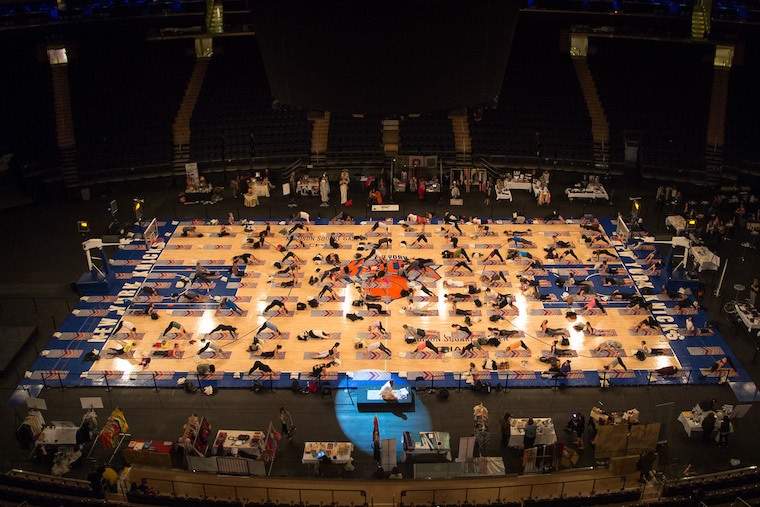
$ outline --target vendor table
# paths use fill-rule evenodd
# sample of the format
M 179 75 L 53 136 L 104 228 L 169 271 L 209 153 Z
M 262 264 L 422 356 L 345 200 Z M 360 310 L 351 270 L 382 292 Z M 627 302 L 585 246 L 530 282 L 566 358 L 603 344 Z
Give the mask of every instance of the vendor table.
M 76 435 L 79 427 L 72 422 L 64 421 L 52 421 L 51 424 L 43 428 L 36 441 L 36 445 L 76 445 Z
M 602 184 L 593 183 L 586 186 L 578 185 L 567 188 L 565 192 L 569 200 L 579 199 L 598 200 L 608 200 L 609 198 L 607 193 Z
M 760 232 L 760 222 L 747 222 L 746 227 L 747 230 L 751 232 Z
M 446 432 L 431 431 L 425 432 L 418 432 L 419 440 L 413 439 L 410 432 L 403 432 L 404 441 L 403 446 L 405 458 L 415 458 L 444 457 L 449 461 L 451 458 L 450 433 Z
M 702 435 L 702 424 L 703 418 L 710 412 L 702 412 L 695 409 L 696 410 L 686 411 L 682 411 L 677 419 L 682 425 L 688 437 L 692 437 L 693 434 L 700 436 Z M 733 411 L 733 406 L 729 405 L 724 405 L 722 408 L 714 412 L 716 419 L 716 424 L 715 429 L 717 430 L 725 414 L 730 416 Z
M 504 180 L 504 185 L 506 189 L 513 190 L 523 190 L 532 191 L 532 184 L 531 180 L 527 179 L 513 179 L 511 180 Z
M 532 418 L 537 428 L 535 445 L 549 445 L 557 442 L 556 432 L 551 418 Z M 510 423 L 511 425 L 511 433 L 509 443 L 509 447 L 522 449 L 524 446 L 524 429 L 527 424 L 528 418 L 512 418 Z
M 219 454 L 220 449 L 224 455 L 236 456 L 241 452 L 247 455 L 257 458 L 262 454 L 265 435 L 264 431 L 258 431 L 227 429 L 220 429 L 217 434 L 211 449 L 211 454 Z
M 296 190 L 296 194 L 304 196 L 314 196 L 318 195 L 319 191 L 319 178 L 301 178 L 297 183 Z
M 709 270 L 717 270 L 720 265 L 720 258 L 709 250 L 706 246 L 702 246 L 691 247 L 691 254 L 693 255 L 698 271 Z
M 175 442 L 152 440 L 147 441 L 139 440 L 131 440 L 126 448 L 123 449 L 122 453 L 125 459 L 131 464 L 137 464 L 149 466 L 164 467 L 172 467 L 172 458 L 171 453 Z
M 344 464 L 348 463 L 352 460 L 353 444 L 349 442 L 306 442 L 302 459 L 302 463 L 307 464 L 315 464 L 319 463 L 319 453 L 323 451 L 333 464 Z
M 496 192 L 496 200 L 507 200 L 511 202 L 513 200 L 511 192 L 508 188 L 505 187 Z
M 666 226 L 672 227 L 678 235 L 679 234 L 686 230 L 686 224 L 687 224 L 686 220 L 683 216 L 677 215 L 667 216 L 665 222 Z
M 735 303 L 736 314 L 738 317 L 746 327 L 748 331 L 760 330 L 760 311 L 752 307 L 747 303 Z

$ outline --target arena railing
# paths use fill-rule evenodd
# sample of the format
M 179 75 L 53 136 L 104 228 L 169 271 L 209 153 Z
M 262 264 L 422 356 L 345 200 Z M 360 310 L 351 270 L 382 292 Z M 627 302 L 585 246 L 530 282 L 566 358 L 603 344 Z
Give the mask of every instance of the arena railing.
M 362 489 L 304 488 L 297 487 L 251 486 L 229 485 L 199 481 L 184 481 L 173 479 L 160 479 L 151 477 L 147 478 L 148 484 L 162 492 L 170 493 L 174 497 L 198 496 L 202 498 L 223 498 L 241 501 L 266 502 L 286 504 L 295 503 L 302 505 L 367 505 L 367 492 Z
M 513 388 L 558 388 L 567 386 L 567 380 L 562 377 L 543 378 L 539 380 L 549 381 L 549 386 L 544 382 L 539 385 L 516 384 L 506 376 L 494 380 L 492 372 L 478 372 L 473 376 L 461 373 L 447 374 L 441 373 L 427 373 L 425 377 L 420 377 L 408 379 L 410 386 L 417 391 L 445 389 L 475 389 L 477 380 L 488 380 L 490 388 L 502 390 Z M 63 376 L 59 370 L 40 373 L 40 379 L 44 387 L 64 389 L 68 387 L 96 387 L 99 382 L 108 392 L 112 389 L 126 386 L 118 379 L 124 379 L 126 373 L 116 373 L 110 372 L 95 374 L 88 374 L 85 382 L 73 384 Z M 318 390 L 327 387 L 333 390 L 357 390 L 363 381 L 353 381 L 345 375 L 316 379 L 307 373 L 299 373 L 297 378 L 300 388 L 305 388 L 308 381 L 318 381 Z M 615 378 L 608 379 L 608 387 L 632 387 L 657 384 L 670 385 L 692 385 L 701 373 L 694 369 L 682 369 L 677 378 L 681 381 L 665 382 L 657 382 L 657 377 L 649 371 L 645 383 L 617 383 Z M 242 384 L 233 388 L 258 389 L 264 391 L 275 390 L 275 382 L 281 382 L 281 376 L 277 374 L 264 374 L 254 379 L 236 380 Z M 156 390 L 169 388 L 165 385 L 160 385 L 156 372 L 128 372 L 130 388 L 137 384 Z M 184 375 L 200 389 L 219 379 L 203 377 L 194 372 L 188 372 Z M 720 377 L 715 377 L 715 383 L 719 382 Z
M 527 499 L 548 499 L 622 491 L 628 489 L 641 490 L 641 486 L 636 482 L 634 488 L 629 486 L 632 481 L 629 475 L 614 475 L 606 477 L 547 482 L 532 484 L 521 484 L 502 486 L 485 486 L 424 489 L 409 489 L 401 491 L 399 506 L 408 507 L 419 505 L 434 505 L 464 503 L 475 504 L 485 504 L 499 502 L 517 502 Z M 606 481 L 610 483 L 607 488 L 602 484 Z M 538 491 L 539 496 L 534 495 Z

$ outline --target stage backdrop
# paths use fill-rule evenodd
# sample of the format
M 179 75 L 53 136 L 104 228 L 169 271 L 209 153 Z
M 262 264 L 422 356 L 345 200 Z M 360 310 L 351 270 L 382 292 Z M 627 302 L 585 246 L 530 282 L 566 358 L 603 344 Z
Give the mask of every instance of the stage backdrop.
M 256 32 L 273 96 L 281 102 L 303 108 L 338 112 L 401 113 L 435 111 L 491 102 L 498 94 L 505 71 L 518 13 L 517 0 L 349 0 L 264 0 L 256 3 Z

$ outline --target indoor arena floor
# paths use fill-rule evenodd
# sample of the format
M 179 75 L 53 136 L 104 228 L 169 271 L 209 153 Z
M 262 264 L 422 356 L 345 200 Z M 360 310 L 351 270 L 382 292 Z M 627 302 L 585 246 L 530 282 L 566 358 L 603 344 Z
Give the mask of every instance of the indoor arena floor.
M 247 372 L 257 357 L 247 350 L 257 329 L 269 318 L 288 337 L 262 341 L 262 350 L 271 351 L 278 343 L 283 347 L 275 358 L 262 360 L 277 373 L 311 372 L 313 366 L 326 360 L 309 358 L 340 341 L 338 364 L 329 371 L 340 372 L 375 370 L 404 374 L 411 371 L 467 373 L 472 362 L 481 371 L 485 359 L 494 360 L 510 371 L 544 371 L 548 367 L 538 359 L 549 350 L 553 340 L 538 329 L 545 318 L 551 328 L 567 328 L 576 357 L 570 357 L 573 371 L 600 371 L 613 358 L 597 356 L 590 351 L 608 339 L 623 343 L 627 368 L 643 370 L 680 365 L 665 336 L 636 334 L 632 328 L 649 314 L 632 314 L 623 302 L 610 303 L 605 313 L 582 314 L 576 302 L 578 320 L 570 323 L 565 316 L 568 306 L 563 303 L 545 303 L 521 292 L 517 275 L 526 268 L 520 260 L 485 266 L 480 261 L 496 246 L 505 256 L 508 248 L 514 248 L 505 231 L 521 231 L 536 246 L 527 250 L 551 271 L 590 275 L 601 295 L 611 292 L 614 287 L 601 287 L 602 277 L 593 274 L 592 250 L 582 240 L 579 224 L 532 224 L 528 225 L 490 224 L 493 236 L 476 236 L 477 225 L 461 225 L 464 234 L 458 242 L 473 258 L 471 264 L 474 273 L 461 276 L 449 273 L 452 261 L 441 256 L 443 251 L 450 248 L 439 225 L 416 225 L 412 233 L 395 224 L 387 228 L 393 246 L 377 250 L 377 256 L 405 258 L 427 257 L 437 262 L 439 279 L 426 279 L 426 286 L 436 295 L 427 302 L 419 290 L 414 293 L 418 305 L 427 304 L 432 316 L 411 316 L 402 309 L 410 303 L 404 297 L 383 305 L 390 315 L 372 316 L 353 322 L 342 315 L 365 310 L 351 305 L 358 293 L 350 284 L 334 289 L 341 301 L 321 302 L 318 308 L 295 311 L 296 303 L 315 298 L 323 284 L 308 285 L 309 277 L 327 267 L 312 260 L 315 255 L 337 253 L 342 261 L 352 260 L 360 240 L 353 237 L 368 234 L 371 225 L 311 225 L 303 237 L 307 247 L 292 249 L 304 262 L 295 288 L 276 288 L 273 263 L 284 256 L 274 247 L 287 241 L 282 231 L 290 226 L 272 225 L 272 235 L 267 240 L 268 248 L 253 250 L 245 247 L 246 235 L 241 225 L 228 226 L 232 236 L 218 237 L 220 225 L 197 225 L 204 238 L 180 237 L 181 226 L 172 234 L 146 282 L 175 293 L 178 273 L 190 274 L 198 261 L 224 275 L 211 286 L 210 294 L 233 295 L 245 314 L 241 316 L 218 311 L 214 303 L 173 305 L 157 303 L 158 321 L 142 315 L 125 316 L 138 327 L 134 351 L 128 358 L 101 356 L 97 369 L 117 371 L 194 371 L 199 363 L 212 363 L 218 372 Z M 514 294 L 519 312 L 493 324 L 488 318 L 489 302 L 478 309 L 472 301 L 460 303 L 458 308 L 474 310 L 472 331 L 485 334 L 489 326 L 522 331 L 522 336 L 510 338 L 500 348 L 486 347 L 461 357 L 458 350 L 470 341 L 459 338 L 450 325 L 465 323 L 462 316 L 453 316 L 452 305 L 445 300 L 446 293 L 468 291 L 447 286 L 452 282 L 487 287 L 479 278 L 484 271 L 502 270 L 511 284 L 490 289 L 494 292 Z M 408 357 L 415 347 L 404 342 L 403 324 L 438 333 L 434 345 L 451 349 L 447 353 Z M 368 326 L 379 320 L 391 336 L 383 342 L 393 354 L 355 348 L 356 339 L 368 331 Z M 571 242 L 580 261 L 575 264 L 555 264 L 545 259 L 543 248 L 550 245 L 555 232 L 561 240 Z M 237 327 L 238 339 L 219 333 L 210 337 L 222 350 L 198 356 L 199 340 L 220 323 Z M 232 256 L 250 252 L 263 263 L 247 265 L 242 279 L 229 276 Z M 285 300 L 289 316 L 265 316 L 261 313 L 272 297 Z M 632 356 L 643 339 L 652 348 L 665 348 L 665 354 L 640 361 Z M 166 325 L 174 319 L 191 334 L 177 339 L 160 339 Z M 300 341 L 295 338 L 309 329 L 333 333 L 334 339 Z M 610 262 L 620 269 L 620 290 L 634 290 L 633 281 L 619 260 Z M 402 241 L 412 243 L 423 227 L 429 242 L 425 248 L 402 246 Z M 155 350 L 180 349 L 182 358 L 156 358 Z M 589 320 L 597 331 L 593 337 L 575 329 L 574 325 Z M 107 341 L 104 350 L 130 339 L 122 333 Z M 328 236 L 340 232 L 341 249 L 329 248 Z M 507 352 L 505 347 L 521 338 L 528 348 Z M 525 272 L 526 277 L 540 279 L 547 273 Z M 139 365 L 143 358 L 153 356 L 146 368 Z M 264 227 L 256 224 L 255 233 Z M 556 288 L 541 288 L 561 293 Z M 367 237 L 369 243 L 379 238 Z

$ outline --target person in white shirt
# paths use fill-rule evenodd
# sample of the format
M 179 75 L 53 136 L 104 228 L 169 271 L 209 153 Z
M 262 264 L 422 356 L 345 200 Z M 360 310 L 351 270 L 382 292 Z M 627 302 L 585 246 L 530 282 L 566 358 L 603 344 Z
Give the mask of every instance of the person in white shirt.
M 687 317 L 686 322 L 686 331 L 688 335 L 692 335 L 696 334 L 696 328 L 691 317 Z
M 393 388 L 394 384 L 393 380 L 390 380 L 381 387 L 380 391 L 380 395 L 383 400 L 388 401 L 399 401 Z

